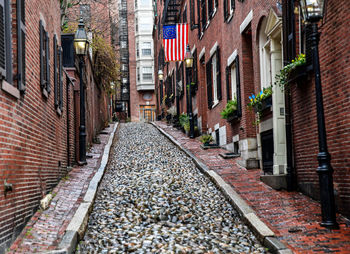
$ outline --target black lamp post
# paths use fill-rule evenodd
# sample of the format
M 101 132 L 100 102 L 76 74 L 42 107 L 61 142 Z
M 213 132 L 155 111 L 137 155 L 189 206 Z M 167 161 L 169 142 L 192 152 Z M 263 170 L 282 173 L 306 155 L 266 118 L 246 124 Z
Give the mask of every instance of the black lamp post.
M 79 58 L 79 63 L 80 95 L 80 116 L 79 139 L 79 164 L 83 165 L 87 164 L 86 159 L 86 137 L 85 114 L 85 94 L 83 78 L 83 73 L 82 75 L 84 64 L 84 57 L 87 53 L 88 49 L 88 43 L 87 34 L 84 27 L 83 19 L 81 18 L 79 22 L 78 28 L 75 34 L 74 43 L 75 51 Z
M 162 70 L 160 69 L 158 72 L 158 78 L 160 82 L 159 93 L 160 104 L 162 104 L 163 96 L 163 83 L 164 75 Z M 161 118 L 163 113 L 164 112 L 160 112 Z
M 188 84 L 188 94 L 187 99 L 189 112 L 188 113 L 190 125 L 190 130 L 189 135 L 190 133 L 190 138 L 194 138 L 194 125 L 192 107 L 191 85 L 191 83 L 189 73 L 191 70 L 193 66 L 193 63 L 194 59 L 191 53 L 189 45 L 187 45 L 186 50 L 185 58 L 186 74 L 186 80 Z
M 319 42 L 318 21 L 323 18 L 325 4 L 325 0 L 301 0 L 300 3 L 305 22 L 311 23 L 312 29 L 311 37 L 312 47 L 313 66 L 315 75 L 315 84 L 316 98 L 317 114 L 319 149 L 317 157 L 319 165 L 316 171 L 319 176 L 320 195 L 322 215 L 322 219 L 321 226 L 333 229 L 339 228 L 336 221 L 335 200 L 334 196 L 333 179 L 333 169 L 330 163 L 331 157 L 328 152 L 326 132 L 324 114 L 323 99 L 321 81 L 318 46 Z

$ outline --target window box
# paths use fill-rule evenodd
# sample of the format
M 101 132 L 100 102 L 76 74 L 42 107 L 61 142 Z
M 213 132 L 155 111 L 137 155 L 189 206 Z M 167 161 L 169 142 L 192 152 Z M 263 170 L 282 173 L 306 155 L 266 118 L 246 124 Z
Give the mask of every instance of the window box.
M 232 124 L 235 120 L 239 119 L 238 110 L 237 110 L 233 112 L 233 114 L 227 117 L 226 121 Z
M 265 99 L 261 101 L 261 104 L 258 104 L 254 106 L 254 109 L 255 113 L 262 112 L 266 110 L 267 109 L 272 107 L 272 95 L 265 98 Z
M 312 65 L 300 65 L 302 66 L 298 66 L 293 70 L 291 71 L 288 77 L 288 83 L 295 83 L 299 84 L 303 82 L 304 80 L 308 78 L 308 73 L 313 69 Z

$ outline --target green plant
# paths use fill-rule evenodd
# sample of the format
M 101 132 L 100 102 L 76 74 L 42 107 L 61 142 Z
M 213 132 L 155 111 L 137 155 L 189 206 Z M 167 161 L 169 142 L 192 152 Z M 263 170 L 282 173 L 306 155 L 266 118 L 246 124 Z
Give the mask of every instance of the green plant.
M 187 122 L 189 126 L 189 118 L 186 114 L 182 113 L 183 114 L 180 114 L 179 118 L 179 122 L 182 127 L 184 127 L 186 124 Z
M 200 137 L 200 142 L 204 143 L 202 144 L 207 144 L 213 141 L 213 137 L 209 134 L 202 134 Z
M 234 115 L 234 114 L 237 109 L 237 102 L 236 98 L 233 100 L 229 100 L 226 105 L 226 107 L 222 110 L 220 114 L 223 119 L 226 119 Z
M 285 66 L 281 69 L 279 74 L 276 74 L 275 79 L 276 79 L 275 84 L 276 85 L 278 85 L 281 89 L 283 92 L 288 86 L 288 79 L 290 74 L 296 67 L 300 66 L 305 65 L 306 61 L 305 54 L 300 54 L 293 60 L 292 61 L 292 62 Z

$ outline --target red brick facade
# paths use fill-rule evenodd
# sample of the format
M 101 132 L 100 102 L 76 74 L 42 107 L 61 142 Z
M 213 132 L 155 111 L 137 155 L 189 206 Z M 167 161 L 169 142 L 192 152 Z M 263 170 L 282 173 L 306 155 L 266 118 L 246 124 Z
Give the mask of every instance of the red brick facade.
M 0 238 L 0 252 L 3 252 L 38 207 L 40 199 L 52 190 L 57 183 L 70 169 L 77 159 L 77 146 L 75 140 L 78 134 L 76 127 L 79 121 L 79 108 L 75 102 L 79 100 L 79 81 L 75 82 L 74 78 L 78 80 L 75 68 L 62 70 L 62 87 L 61 92 L 62 102 L 60 110 L 55 105 L 54 72 L 54 56 L 53 37 L 57 36 L 58 46 L 61 46 L 60 37 L 61 28 L 60 23 L 60 10 L 59 1 L 25 0 L 25 24 L 26 28 L 25 47 L 25 68 L 26 72 L 25 92 L 20 92 L 15 78 L 12 84 L 1 79 L 0 100 Z M 87 115 L 86 119 L 88 136 L 87 143 L 91 143 L 93 138 L 104 126 L 109 119 L 108 110 L 108 98 L 105 92 L 94 82 L 92 66 L 88 60 L 86 66 L 86 72 L 88 76 L 86 84 L 87 96 Z M 50 78 L 51 90 L 46 96 L 41 85 L 40 76 L 40 41 L 39 24 L 41 20 L 49 39 Z M 13 76 L 17 76 L 17 58 L 16 1 L 12 0 L 12 40 L 5 37 L 6 40 L 12 41 L 12 54 Z M 5 191 L 5 184 L 13 187 Z

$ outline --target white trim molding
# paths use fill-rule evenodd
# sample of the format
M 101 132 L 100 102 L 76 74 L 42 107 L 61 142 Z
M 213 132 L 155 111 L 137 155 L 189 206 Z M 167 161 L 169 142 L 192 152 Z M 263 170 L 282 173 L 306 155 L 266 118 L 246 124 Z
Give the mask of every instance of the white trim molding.
M 233 60 L 234 62 L 237 56 L 237 48 L 229 57 L 227 60 L 227 66 L 230 66 L 233 62 Z
M 252 21 L 253 17 L 253 10 L 251 10 L 246 17 L 242 23 L 241 22 L 240 29 L 240 33 L 242 34 L 250 23 Z
M 216 41 L 212 48 L 210 50 L 210 58 L 216 51 L 218 46 L 218 42 Z

